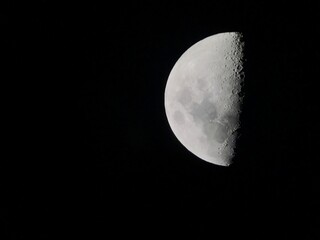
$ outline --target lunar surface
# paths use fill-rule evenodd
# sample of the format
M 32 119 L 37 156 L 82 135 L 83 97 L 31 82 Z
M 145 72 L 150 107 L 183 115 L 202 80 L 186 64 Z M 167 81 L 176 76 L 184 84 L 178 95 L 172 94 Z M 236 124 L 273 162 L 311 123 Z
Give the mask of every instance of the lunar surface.
M 241 89 L 244 81 L 243 62 L 244 53 L 243 55 L 244 46 L 241 33 L 235 32 L 228 32 L 214 35 L 206 38 L 198 42 L 189 48 L 178 60 L 170 73 L 165 90 L 165 110 L 170 127 L 177 138 L 185 148 L 201 159 L 214 164 L 224 166 L 228 166 L 232 163 L 235 153 L 236 142 L 240 123 L 239 119 L 241 111 L 242 99 L 242 95 Z

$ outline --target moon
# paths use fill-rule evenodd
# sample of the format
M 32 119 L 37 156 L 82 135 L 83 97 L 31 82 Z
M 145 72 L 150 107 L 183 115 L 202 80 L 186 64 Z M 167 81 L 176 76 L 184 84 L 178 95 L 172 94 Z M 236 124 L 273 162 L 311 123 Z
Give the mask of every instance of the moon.
M 240 116 L 243 99 L 243 94 L 242 90 L 244 81 L 244 71 L 243 67 L 244 57 L 244 48 L 243 35 L 238 32 L 227 32 L 213 35 L 199 41 L 186 50 L 178 60 L 171 71 L 166 84 L 164 98 L 165 112 L 170 126 L 174 134 L 184 147 L 199 158 L 205 161 L 222 166 L 229 166 L 233 162 L 240 123 Z

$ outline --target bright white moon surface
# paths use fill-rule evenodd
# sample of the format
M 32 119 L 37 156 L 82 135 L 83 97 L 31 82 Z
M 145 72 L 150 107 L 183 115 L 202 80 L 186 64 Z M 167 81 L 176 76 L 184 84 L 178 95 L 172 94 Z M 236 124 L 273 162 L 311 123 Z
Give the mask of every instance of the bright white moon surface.
M 165 110 L 169 124 L 174 134 L 184 147 L 201 159 L 214 164 L 224 166 L 230 166 L 234 157 L 237 138 L 237 131 L 240 127 L 239 117 L 241 112 L 242 98 L 241 88 L 244 80 L 243 68 L 244 46 L 241 33 L 235 32 L 228 32 L 214 35 L 206 38 L 196 43 L 188 49 L 178 60 L 170 73 L 165 90 Z

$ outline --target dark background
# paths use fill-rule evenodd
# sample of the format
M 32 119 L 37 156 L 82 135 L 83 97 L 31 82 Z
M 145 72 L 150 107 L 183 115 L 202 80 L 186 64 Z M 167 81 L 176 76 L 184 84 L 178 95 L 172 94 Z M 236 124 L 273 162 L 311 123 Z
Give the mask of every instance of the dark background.
M 24 2 L 10 1 L 2 4 L 1 15 L 2 39 L 3 121 L 6 156 L 1 170 L 3 194 L 5 201 L 1 208 L 2 239 L 46 239 L 64 236 L 70 238 L 103 239 L 113 236 L 147 236 L 151 239 L 158 236 L 170 237 L 177 233 L 177 237 L 205 234 L 213 239 L 226 239 L 233 237 L 255 239 L 315 239 L 319 225 L 318 204 L 319 184 L 318 169 L 319 119 L 318 115 L 319 47 L 319 5 L 302 3 L 277 4 L 218 1 L 175 3 L 171 1 L 150 2 L 88 3 L 61 4 L 51 1 Z M 246 47 L 246 69 L 245 98 L 242 119 L 242 136 L 239 141 L 235 164 L 228 168 L 213 165 L 198 159 L 181 145 L 170 130 L 164 111 L 164 92 L 166 81 L 173 66 L 182 53 L 194 43 L 210 35 L 230 31 L 243 31 Z

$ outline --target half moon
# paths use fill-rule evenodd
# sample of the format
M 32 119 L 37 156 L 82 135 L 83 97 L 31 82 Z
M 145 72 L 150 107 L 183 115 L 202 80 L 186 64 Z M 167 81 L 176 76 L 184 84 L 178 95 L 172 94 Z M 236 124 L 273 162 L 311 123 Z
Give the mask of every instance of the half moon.
M 241 112 L 242 98 L 241 88 L 244 80 L 243 67 L 243 55 L 244 44 L 242 40 L 242 34 L 237 32 L 228 32 L 214 35 L 206 38 L 198 42 L 189 48 L 178 60 L 170 73 L 165 90 L 165 110 L 170 127 L 177 138 L 185 148 L 201 159 L 211 163 L 223 166 L 229 166 L 232 162 L 236 145 L 237 135 L 237 131 L 240 127 L 239 117 Z

